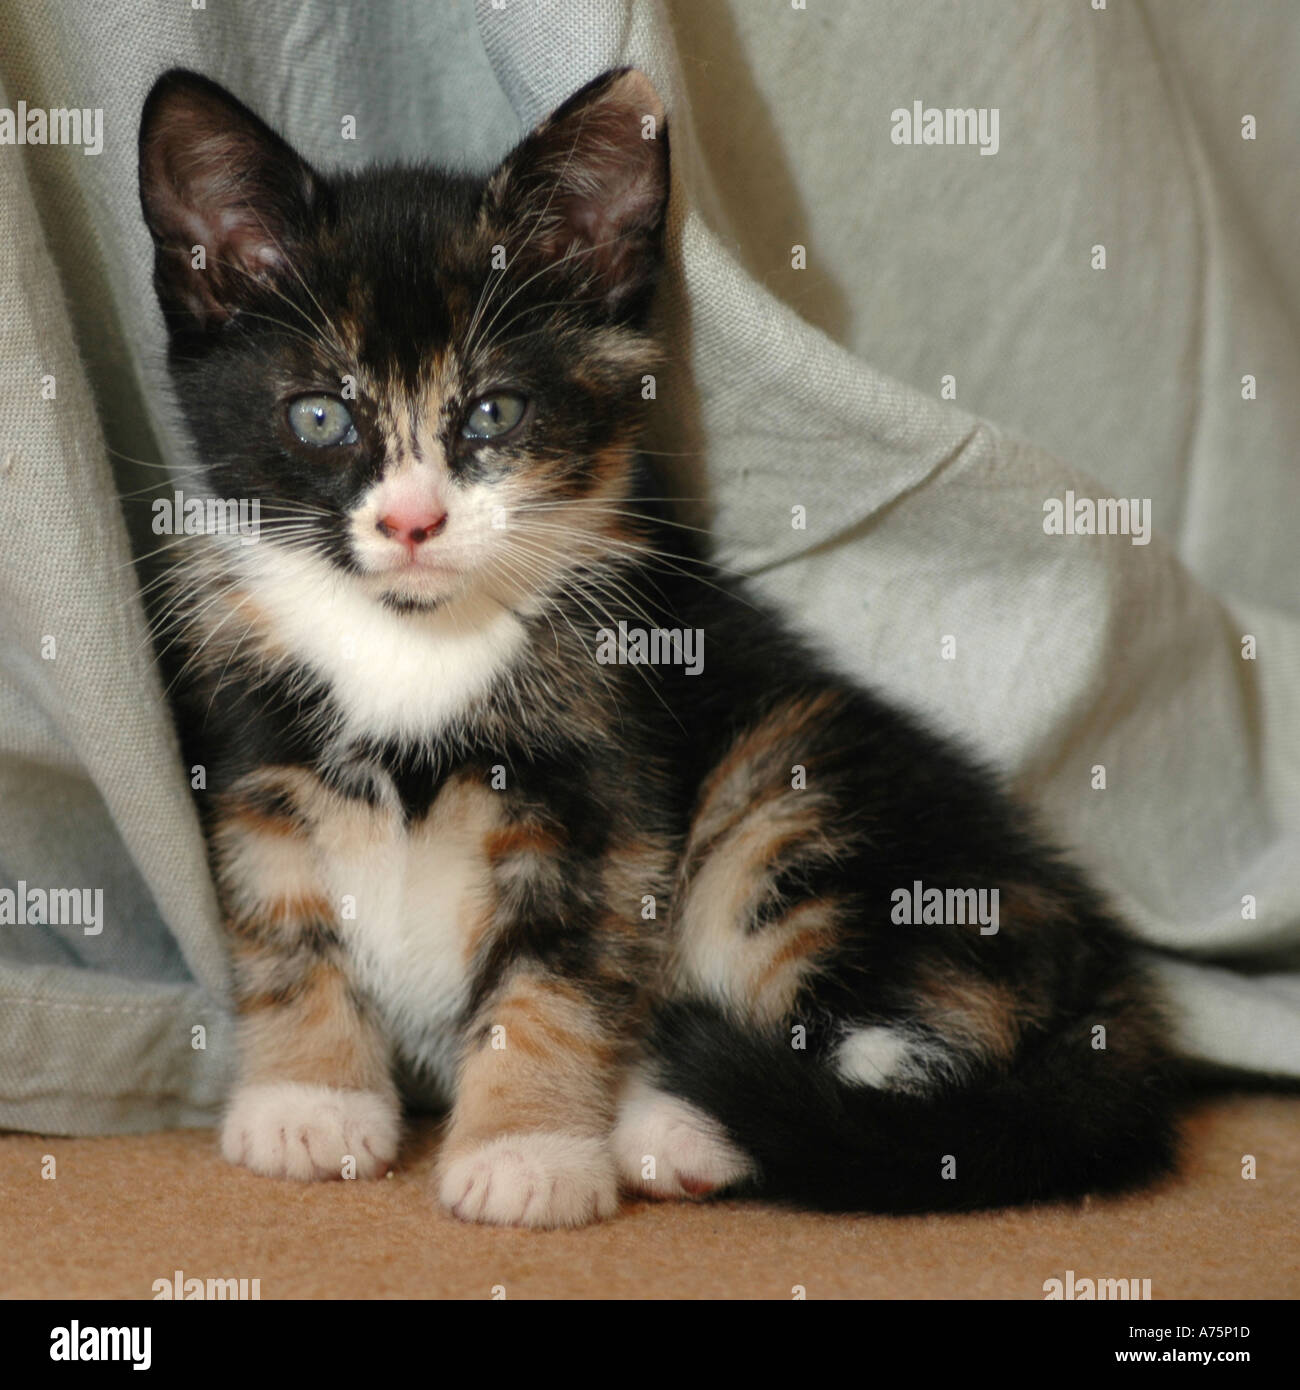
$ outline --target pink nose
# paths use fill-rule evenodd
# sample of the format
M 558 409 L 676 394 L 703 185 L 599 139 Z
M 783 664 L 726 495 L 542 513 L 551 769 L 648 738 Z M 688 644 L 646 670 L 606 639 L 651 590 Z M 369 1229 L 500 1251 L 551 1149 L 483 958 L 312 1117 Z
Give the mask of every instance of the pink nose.
M 447 514 L 429 509 L 411 510 L 398 509 L 391 512 L 378 521 L 377 528 L 385 537 L 400 540 L 413 555 L 418 546 L 440 533 L 446 526 Z

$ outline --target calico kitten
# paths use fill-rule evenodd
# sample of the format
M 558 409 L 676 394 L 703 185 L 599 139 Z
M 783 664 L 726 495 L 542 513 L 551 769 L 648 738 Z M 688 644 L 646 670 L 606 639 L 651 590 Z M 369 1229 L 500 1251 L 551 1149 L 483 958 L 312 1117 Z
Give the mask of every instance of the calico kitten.
M 531 133 L 487 179 L 412 167 L 323 176 L 220 86 L 182 70 L 161 77 L 143 108 L 139 171 L 175 388 L 209 495 L 259 501 L 260 537 L 198 536 L 181 551 L 168 612 L 179 628 L 179 714 L 188 762 L 207 769 L 201 804 L 232 952 L 243 1071 L 221 1133 L 224 1155 L 263 1174 L 299 1178 L 382 1175 L 398 1156 L 402 1073 L 437 1088 L 451 1108 L 438 1168 L 440 1201 L 466 1220 L 557 1227 L 611 1215 L 621 1189 L 663 1198 L 746 1192 L 820 1207 L 889 1211 L 967 1208 L 1121 1188 L 1161 1172 L 1173 1153 L 1161 1025 L 1128 943 L 1096 892 L 1042 841 L 988 773 L 906 716 L 841 678 L 722 573 L 653 500 L 659 491 L 637 446 L 656 349 L 648 328 L 668 195 L 668 144 L 661 102 L 642 73 L 621 69 L 592 82 Z M 666 630 L 705 636 L 704 660 L 610 661 L 612 631 L 635 643 Z

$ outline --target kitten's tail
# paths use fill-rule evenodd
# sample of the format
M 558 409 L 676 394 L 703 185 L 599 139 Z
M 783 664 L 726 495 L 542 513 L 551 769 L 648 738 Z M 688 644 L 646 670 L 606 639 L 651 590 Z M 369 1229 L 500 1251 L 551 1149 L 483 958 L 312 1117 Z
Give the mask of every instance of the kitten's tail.
M 1076 1030 L 1039 1036 L 1023 1045 L 1014 1068 L 920 1097 L 847 1084 L 830 1067 L 825 1048 L 792 1046 L 793 1039 L 757 1033 L 704 1002 L 676 1002 L 661 1007 L 651 1038 L 659 1086 L 713 1115 L 759 1168 L 748 1194 L 830 1211 L 912 1212 L 975 1209 L 1121 1190 L 1149 1181 L 1171 1167 L 1175 1157 L 1168 1062 L 1152 1046 L 1138 1045 L 1129 1055 L 1078 1044 Z

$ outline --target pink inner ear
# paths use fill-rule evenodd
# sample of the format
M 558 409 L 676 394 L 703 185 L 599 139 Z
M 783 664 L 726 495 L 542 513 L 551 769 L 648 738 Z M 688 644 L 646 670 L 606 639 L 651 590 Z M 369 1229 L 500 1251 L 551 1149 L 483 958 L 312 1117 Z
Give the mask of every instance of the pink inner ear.
M 181 154 L 179 171 L 174 165 L 167 182 L 176 199 L 176 214 L 195 243 L 207 248 L 209 264 L 232 266 L 253 274 L 282 263 L 283 257 L 267 219 L 269 214 L 260 214 L 251 202 L 260 181 L 251 175 L 249 142 L 231 136 L 208 136 Z
M 215 239 L 217 244 L 226 247 L 222 260 L 227 265 L 242 267 L 246 272 L 255 276 L 262 276 L 269 270 L 277 270 L 285 264 L 284 253 L 267 227 L 256 218 L 256 213 L 230 210 L 223 215 Z

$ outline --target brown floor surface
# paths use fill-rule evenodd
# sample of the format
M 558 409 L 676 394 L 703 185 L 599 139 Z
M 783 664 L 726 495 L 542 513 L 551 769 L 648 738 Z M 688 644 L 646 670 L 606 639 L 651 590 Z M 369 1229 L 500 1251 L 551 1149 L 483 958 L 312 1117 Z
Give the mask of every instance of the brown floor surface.
M 301 1185 L 258 1178 L 221 1162 L 209 1131 L 175 1131 L 142 1136 L 74 1139 L 0 1134 L 0 1297 L 151 1298 L 153 1281 L 182 1270 L 187 1277 L 260 1279 L 261 1298 L 488 1298 L 502 1285 L 508 1298 L 790 1298 L 797 1284 L 812 1298 L 1043 1298 L 1043 1281 L 1053 1277 L 1151 1278 L 1153 1298 L 1251 1298 L 1300 1296 L 1300 1098 L 1235 1095 L 1200 1104 L 1186 1117 L 1187 1156 L 1180 1175 L 1148 1193 L 1081 1204 L 966 1216 L 894 1218 L 809 1215 L 747 1203 L 628 1205 L 617 1220 L 579 1231 L 541 1233 L 464 1226 L 438 1209 L 430 1196 L 436 1135 L 428 1125 L 418 1129 L 403 1155 L 401 1171 L 383 1182 Z M 57 1158 L 57 1178 L 41 1179 L 42 1156 Z M 1241 1177 L 1245 1153 L 1256 1157 L 1257 1179 Z

